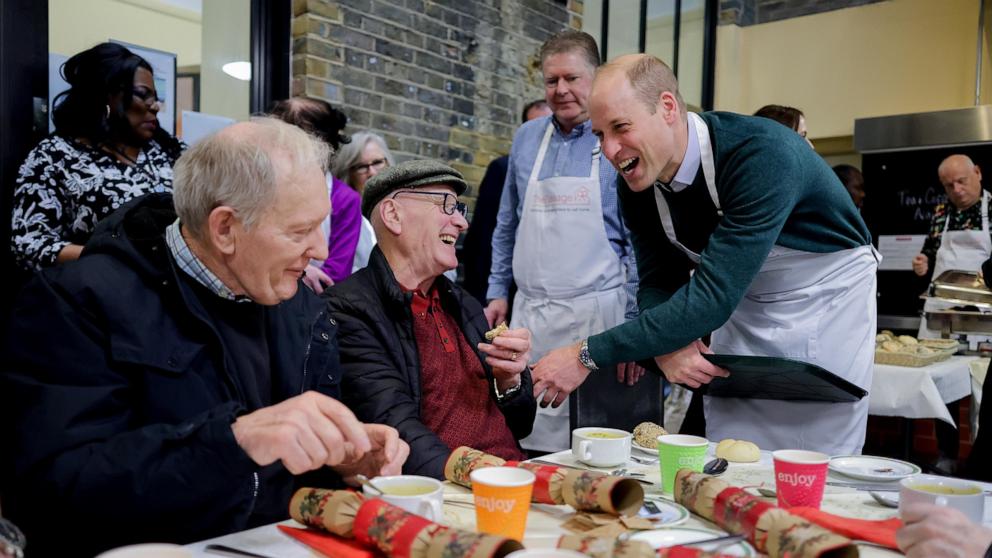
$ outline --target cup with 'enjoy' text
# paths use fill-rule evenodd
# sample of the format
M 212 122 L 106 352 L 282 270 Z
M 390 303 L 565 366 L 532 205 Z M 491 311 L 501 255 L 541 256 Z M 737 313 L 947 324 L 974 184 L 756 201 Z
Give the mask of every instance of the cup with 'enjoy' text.
M 470 475 L 476 512 L 477 530 L 484 533 L 503 536 L 522 541 L 526 525 L 533 487 L 536 477 L 530 470 L 513 467 L 487 467 L 472 471 Z
M 708 441 L 706 438 L 688 435 L 670 434 L 657 437 L 663 492 L 671 494 L 674 490 L 675 477 L 679 470 L 685 468 L 698 472 L 703 470 Z
M 822 500 L 830 459 L 828 455 L 818 452 L 802 450 L 779 450 L 773 452 L 774 470 L 778 506 L 785 508 L 800 506 L 819 508 Z

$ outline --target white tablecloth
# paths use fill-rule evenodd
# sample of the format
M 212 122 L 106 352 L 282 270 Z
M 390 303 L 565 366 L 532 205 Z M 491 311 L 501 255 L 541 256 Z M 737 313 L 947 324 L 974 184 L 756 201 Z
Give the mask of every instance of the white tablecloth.
M 273 524 L 246 531 L 188 545 L 195 557 L 209 558 L 217 555 L 204 552 L 205 545 L 212 543 L 222 544 L 276 558 L 322 558 L 322 555 L 282 533 Z M 898 515 L 896 510 L 880 506 L 865 492 L 843 487 L 826 486 L 822 509 L 838 515 L 870 519 L 884 519 Z M 528 515 L 527 526 L 523 543 L 529 548 L 552 548 L 564 531 L 559 526 L 574 514 L 571 507 L 534 504 Z M 445 483 L 445 520 L 448 525 L 471 530 L 475 530 L 475 518 L 471 492 L 462 487 Z M 732 464 L 720 478 L 735 486 L 766 486 L 774 489 L 773 471 L 769 452 L 762 452 L 761 462 L 753 464 Z M 659 465 L 643 465 L 631 462 L 626 466 L 631 472 L 645 472 L 645 479 L 656 484 L 644 487 L 648 497 L 661 497 Z M 865 558 L 899 556 L 896 552 L 868 546 L 860 546 L 860 556 Z M 567 465 L 576 465 L 569 451 L 548 455 L 543 459 Z M 718 529 L 714 524 L 693 515 L 682 525 Z M 986 499 L 986 525 L 990 523 L 992 512 L 992 501 Z M 283 523 L 297 527 L 301 526 L 291 520 Z M 839 480 L 852 481 L 848 478 L 835 477 Z M 712 444 L 709 453 L 712 458 Z
M 917 419 L 928 418 L 940 419 L 956 427 L 958 422 L 947 411 L 946 404 L 968 396 L 972 393 L 970 367 L 970 363 L 979 358 L 970 356 L 953 356 L 947 360 L 929 366 L 916 368 L 879 364 L 875 365 L 872 384 L 870 392 L 869 415 L 894 416 Z

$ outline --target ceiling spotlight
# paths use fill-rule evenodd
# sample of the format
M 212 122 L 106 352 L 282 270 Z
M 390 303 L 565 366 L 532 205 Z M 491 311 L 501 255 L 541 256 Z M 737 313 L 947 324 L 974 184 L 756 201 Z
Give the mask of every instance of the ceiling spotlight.
M 224 64 L 222 67 L 223 72 L 234 78 L 244 81 L 250 81 L 251 77 L 251 63 L 246 61 L 237 61 Z

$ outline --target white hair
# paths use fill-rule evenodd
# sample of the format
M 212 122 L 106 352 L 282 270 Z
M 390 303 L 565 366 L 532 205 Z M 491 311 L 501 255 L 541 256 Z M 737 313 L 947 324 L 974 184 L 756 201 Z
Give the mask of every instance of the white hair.
M 330 152 L 329 146 L 295 126 L 270 117 L 261 117 L 223 130 L 203 140 L 185 152 L 178 160 L 174 169 L 173 192 L 176 212 L 185 228 L 196 237 L 202 238 L 210 212 L 221 205 L 233 208 L 246 228 L 250 228 L 271 204 L 280 183 L 295 184 L 294 178 L 307 168 L 315 168 L 324 171 Z
M 389 166 L 395 166 L 395 160 L 384 139 L 380 135 L 365 131 L 352 134 L 350 143 L 341 145 L 334 157 L 331 164 L 331 173 L 337 178 L 345 182 L 349 181 L 350 168 L 359 161 L 365 148 L 368 143 L 376 143 L 382 151 Z

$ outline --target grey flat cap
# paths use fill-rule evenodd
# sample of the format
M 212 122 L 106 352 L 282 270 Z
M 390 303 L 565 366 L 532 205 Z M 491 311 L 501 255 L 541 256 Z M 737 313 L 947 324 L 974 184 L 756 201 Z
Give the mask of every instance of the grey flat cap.
M 467 184 L 461 174 L 456 170 L 438 160 L 425 159 L 407 161 L 384 169 L 367 182 L 363 194 L 361 207 L 363 216 L 370 218 L 373 209 L 377 203 L 395 191 L 403 189 L 410 189 L 432 185 L 446 185 L 452 187 L 457 195 L 463 194 L 467 188 Z

